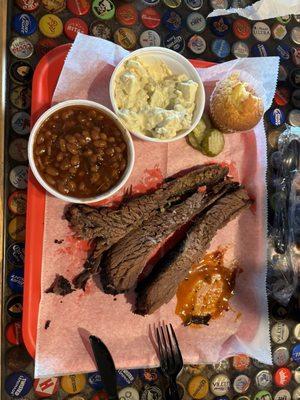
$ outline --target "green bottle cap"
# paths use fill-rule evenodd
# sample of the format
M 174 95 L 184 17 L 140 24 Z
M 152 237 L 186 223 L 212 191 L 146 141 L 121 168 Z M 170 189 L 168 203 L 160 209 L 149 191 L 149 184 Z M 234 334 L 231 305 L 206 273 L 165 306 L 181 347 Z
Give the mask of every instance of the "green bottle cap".
M 113 18 L 115 13 L 115 6 L 112 0 L 94 0 L 92 6 L 92 10 L 95 16 L 100 19 L 103 20 L 109 20 Z
M 254 400 L 272 400 L 272 395 L 270 394 L 271 393 L 265 390 L 263 390 L 258 392 L 257 392 L 254 398 Z

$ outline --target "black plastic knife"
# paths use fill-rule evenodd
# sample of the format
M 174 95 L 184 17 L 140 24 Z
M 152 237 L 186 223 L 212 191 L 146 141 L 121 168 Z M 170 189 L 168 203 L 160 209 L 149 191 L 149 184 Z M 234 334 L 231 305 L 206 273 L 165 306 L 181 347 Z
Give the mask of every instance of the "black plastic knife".
M 98 370 L 101 376 L 104 387 L 109 397 L 109 400 L 118 400 L 117 385 L 116 374 L 116 370 L 113 359 L 107 347 L 98 337 L 91 335 L 89 338 L 93 351 L 94 356 Z

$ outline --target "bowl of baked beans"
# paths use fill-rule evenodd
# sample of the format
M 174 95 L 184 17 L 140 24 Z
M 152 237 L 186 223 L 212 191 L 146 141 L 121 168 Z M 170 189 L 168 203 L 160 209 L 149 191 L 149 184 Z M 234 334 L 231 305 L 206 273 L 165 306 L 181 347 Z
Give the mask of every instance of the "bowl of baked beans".
M 78 203 L 89 203 L 98 202 L 108 198 L 117 192 L 127 181 L 132 171 L 134 163 L 134 148 L 131 136 L 120 120 L 111 110 L 100 104 L 87 100 L 68 100 L 52 107 L 48 110 L 37 120 L 30 134 L 28 150 L 30 167 L 37 180 L 48 192 L 64 201 Z

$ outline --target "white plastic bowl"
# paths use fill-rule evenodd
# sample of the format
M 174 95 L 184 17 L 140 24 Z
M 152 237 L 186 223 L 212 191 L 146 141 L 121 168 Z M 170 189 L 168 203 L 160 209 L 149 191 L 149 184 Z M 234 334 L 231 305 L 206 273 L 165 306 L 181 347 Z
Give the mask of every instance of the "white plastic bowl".
M 196 96 L 196 102 L 191 126 L 187 130 L 182 130 L 177 133 L 176 137 L 167 139 L 160 139 L 147 136 L 139 132 L 130 132 L 135 136 L 143 140 L 162 143 L 173 142 L 182 138 L 189 134 L 196 126 L 202 117 L 205 105 L 205 92 L 203 83 L 197 71 L 194 67 L 185 57 L 174 51 L 166 48 L 158 47 L 148 47 L 146 48 L 138 49 L 127 56 L 117 65 L 111 77 L 109 86 L 110 98 L 114 112 L 118 115 L 118 108 L 115 99 L 115 85 L 116 77 L 123 67 L 123 64 L 129 59 L 137 56 L 140 58 L 147 60 L 147 62 L 152 64 L 154 69 L 156 60 L 165 62 L 174 74 L 185 74 L 190 79 L 198 83 L 198 90 Z
M 135 153 L 132 138 L 118 117 L 110 110 L 104 106 L 95 102 L 87 100 L 69 100 L 59 103 L 52 107 L 42 114 L 33 127 L 30 134 L 28 149 L 28 155 L 30 167 L 36 179 L 43 187 L 46 190 L 54 196 L 66 202 L 81 203 L 83 204 L 97 202 L 109 198 L 119 190 L 127 181 L 133 169 Z M 121 178 L 118 183 L 106 192 L 90 198 L 79 198 L 61 194 L 47 183 L 40 174 L 35 164 L 33 153 L 33 149 L 36 135 L 37 135 L 41 126 L 47 118 L 48 118 L 56 111 L 70 106 L 85 106 L 99 110 L 111 118 L 120 129 L 126 142 L 128 159 L 127 166 L 122 177 Z

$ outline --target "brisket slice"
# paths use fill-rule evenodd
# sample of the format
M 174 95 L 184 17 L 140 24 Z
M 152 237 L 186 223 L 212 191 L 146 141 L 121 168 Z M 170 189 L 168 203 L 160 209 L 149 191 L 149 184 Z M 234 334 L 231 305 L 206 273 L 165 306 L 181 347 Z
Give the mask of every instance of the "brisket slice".
M 136 312 L 143 315 L 151 314 L 164 304 L 169 302 L 175 294 L 179 284 L 186 276 L 191 268 L 192 264 L 200 262 L 212 239 L 218 230 L 225 226 L 228 222 L 234 218 L 244 209 L 250 206 L 251 202 L 245 190 L 240 189 L 235 192 L 228 194 L 221 198 L 203 215 L 199 217 L 189 230 L 185 240 L 178 245 L 169 253 L 164 258 L 158 262 L 151 274 L 137 287 Z
M 224 179 L 228 172 L 228 169 L 216 164 L 213 165 L 202 166 L 178 178 L 175 178 L 165 183 L 157 190 L 150 194 L 145 194 L 141 196 L 124 203 L 119 209 L 115 210 L 103 207 L 98 209 L 90 206 L 74 204 L 68 207 L 65 216 L 69 222 L 71 228 L 79 238 L 90 240 L 96 238 L 103 242 L 103 246 L 107 248 L 116 242 L 130 231 L 138 226 L 145 220 L 149 218 L 156 210 L 160 210 L 177 201 L 183 195 L 196 191 L 198 187 L 206 185 L 212 185 Z
M 76 288 L 84 289 L 87 281 L 91 275 L 98 273 L 102 255 L 105 251 L 122 238 L 129 232 L 139 226 L 145 221 L 154 216 L 177 201 L 183 196 L 196 191 L 198 187 L 205 185 L 212 185 L 223 180 L 228 173 L 228 169 L 219 165 L 215 164 L 200 167 L 179 177 L 164 183 L 161 187 L 151 194 L 145 194 L 137 198 L 131 200 L 122 205 L 118 210 L 112 210 L 108 208 L 102 208 L 98 209 L 83 205 L 72 205 L 67 209 L 66 216 L 77 236 L 88 239 L 95 238 L 93 249 L 84 265 L 83 271 L 73 279 L 73 283 Z
M 57 274 L 53 282 L 49 288 L 45 290 L 45 293 L 55 293 L 53 294 L 64 296 L 73 292 L 73 290 L 69 281 L 61 275 Z
M 146 222 L 140 227 L 132 231 L 126 236 L 108 250 L 102 260 L 101 267 L 101 273 L 102 283 L 105 291 L 109 293 L 120 293 L 126 291 L 134 287 L 147 262 L 151 257 L 168 237 L 187 223 L 228 191 L 239 186 L 238 183 L 230 182 L 223 182 L 213 188 L 212 192 L 197 192 L 180 204 L 169 209 L 163 213 L 158 214 Z

